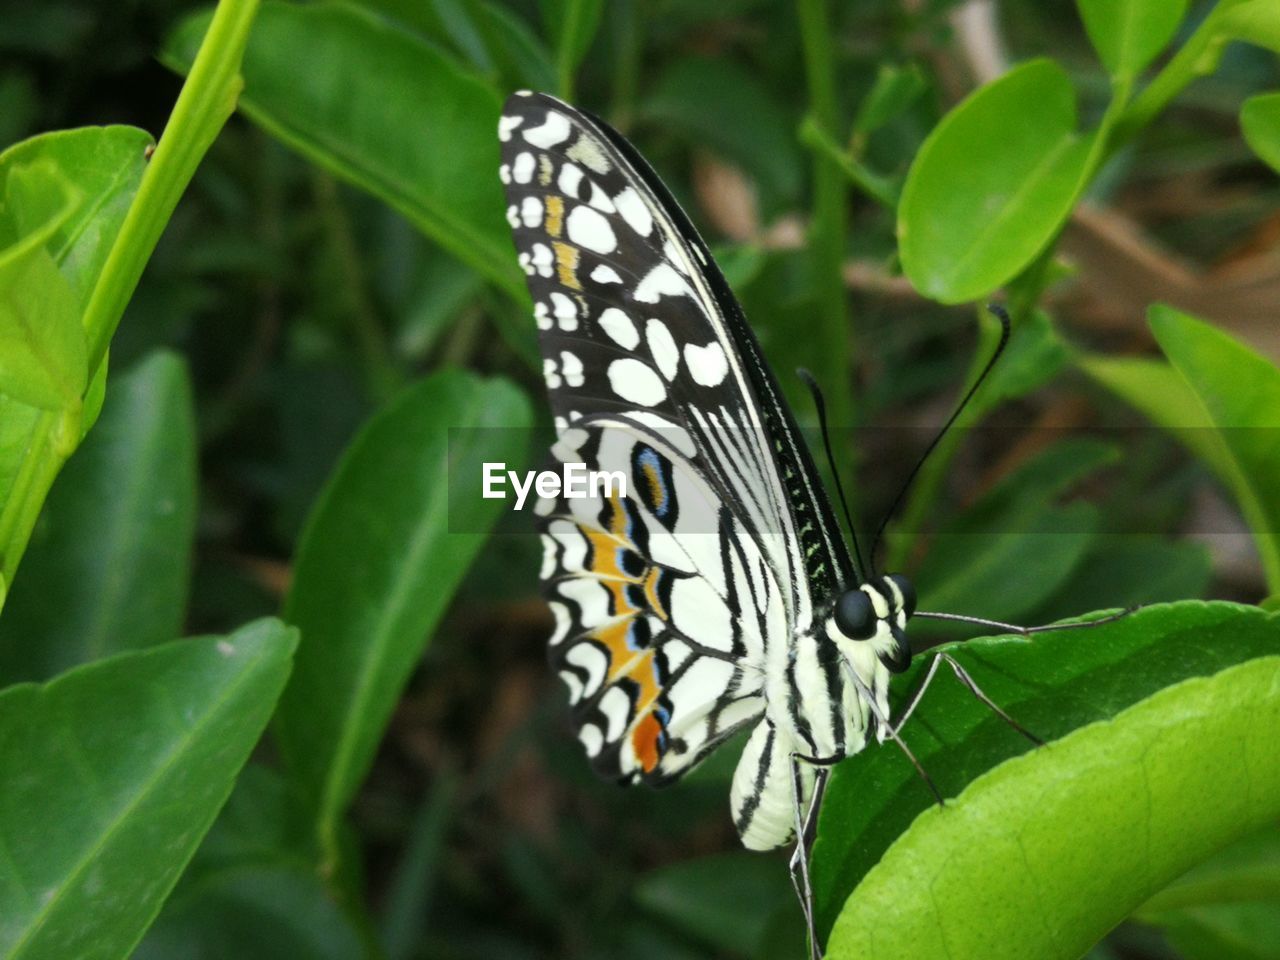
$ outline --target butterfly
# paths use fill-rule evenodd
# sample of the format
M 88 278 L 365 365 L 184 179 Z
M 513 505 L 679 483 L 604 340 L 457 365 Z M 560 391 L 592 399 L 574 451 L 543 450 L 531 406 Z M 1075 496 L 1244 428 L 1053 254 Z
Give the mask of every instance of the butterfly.
M 701 237 L 659 178 L 628 142 L 605 123 L 546 94 L 522 92 L 509 97 L 499 123 L 507 217 L 534 306 L 546 384 L 557 435 L 552 456 L 627 481 L 587 496 L 545 496 L 536 505 L 544 548 L 541 579 L 555 622 L 548 658 L 569 691 L 573 726 L 596 772 L 624 783 L 671 784 L 739 731 L 750 730 L 731 782 L 730 814 L 745 847 L 759 851 L 795 843 L 792 868 L 816 952 L 805 849 L 830 766 L 875 741 L 895 739 L 928 682 L 894 723 L 890 719 L 889 684 L 912 660 L 905 627 L 913 615 L 967 620 L 1026 633 L 1041 630 L 916 610 L 915 590 L 906 576 L 876 574 L 850 553 L 808 448 L 738 303 Z M 1013 722 L 980 692 L 956 661 L 942 653 L 927 677 L 944 661 L 991 708 Z

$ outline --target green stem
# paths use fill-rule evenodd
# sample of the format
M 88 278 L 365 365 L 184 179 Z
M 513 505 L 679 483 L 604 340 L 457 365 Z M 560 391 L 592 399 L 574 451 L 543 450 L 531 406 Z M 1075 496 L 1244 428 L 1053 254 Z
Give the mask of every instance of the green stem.
M 828 404 L 831 424 L 835 429 L 852 427 L 851 370 L 852 335 L 847 309 L 847 296 L 842 274 L 846 243 L 847 180 L 840 164 L 824 154 L 816 152 L 813 162 L 813 210 L 808 242 L 817 296 L 821 337 L 814 357 L 820 374 L 818 379 L 828 388 Z M 827 0 L 799 0 L 797 7 L 803 47 L 812 126 L 829 136 L 840 125 L 828 5 Z M 849 445 L 837 443 L 837 451 Z
M 181 196 L 207 150 L 234 109 L 242 85 L 239 70 L 249 32 L 260 0 L 220 0 L 191 70 L 141 182 L 140 187 L 85 310 L 84 323 L 89 341 L 89 370 L 96 370 L 155 246 Z
M 832 137 L 816 124 L 813 117 L 808 117 L 801 125 L 799 136 L 801 141 L 817 154 L 825 157 L 838 166 L 847 178 L 866 195 L 891 211 L 896 209 L 899 196 L 898 186 L 888 178 L 872 171 L 840 147 Z

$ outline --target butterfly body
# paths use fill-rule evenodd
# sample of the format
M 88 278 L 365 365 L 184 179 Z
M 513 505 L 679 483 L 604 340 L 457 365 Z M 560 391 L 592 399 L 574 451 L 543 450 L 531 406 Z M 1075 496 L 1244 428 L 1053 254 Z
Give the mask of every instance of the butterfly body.
M 569 688 L 573 723 L 596 771 L 617 780 L 661 785 L 680 777 L 735 732 L 752 726 L 730 790 L 733 819 L 746 846 L 763 850 L 787 843 L 796 833 L 796 812 L 812 792 L 816 771 L 886 735 L 888 679 L 910 660 L 904 630 L 914 604 L 907 581 L 895 577 L 860 579 L 807 449 L 741 310 L 701 239 L 659 179 L 623 138 L 604 124 L 545 94 L 517 94 L 508 100 L 499 128 L 509 221 L 534 304 L 548 392 L 557 431 L 556 459 L 627 477 L 627 489 L 542 499 L 537 506 L 545 549 L 541 577 L 556 623 L 549 647 L 551 663 Z

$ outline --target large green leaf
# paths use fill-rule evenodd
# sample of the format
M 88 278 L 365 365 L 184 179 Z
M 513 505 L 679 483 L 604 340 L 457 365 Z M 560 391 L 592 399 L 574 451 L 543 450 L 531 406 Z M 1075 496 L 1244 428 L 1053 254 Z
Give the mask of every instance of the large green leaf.
M 1121 82 L 1130 82 L 1160 52 L 1173 36 L 1186 11 L 1187 0 L 1076 0 L 1091 41 L 1100 58 L 1114 78 Z
M 52 489 L 0 623 L 0 682 L 47 679 L 67 668 L 124 650 L 155 645 L 179 635 L 185 608 L 195 516 L 196 486 L 195 427 L 190 388 L 183 362 L 173 354 L 156 354 L 113 382 L 99 426 L 71 460 Z
M 1162 886 L 1231 841 L 1280 816 L 1280 756 L 1274 748 L 1280 733 L 1280 656 L 1266 656 L 1162 690 L 1108 720 L 1092 724 L 1026 756 L 1009 761 L 974 781 L 949 805 L 928 810 L 887 851 L 845 903 L 829 939 L 829 958 L 967 957 L 1074 960 Z
M 230 792 L 236 775 L 264 728 L 287 676 L 296 634 L 275 620 L 254 623 L 229 636 L 181 641 L 78 668 L 42 686 L 21 683 L 0 693 L 0 844 L 6 866 L 0 873 L 0 955 L 9 958 L 117 958 L 126 956 L 141 937 Z
M 1038 59 L 1022 65 L 963 100 L 930 134 L 913 162 L 902 192 L 898 213 L 898 234 L 904 271 L 921 294 L 946 303 L 964 302 L 990 293 L 1030 263 L 1056 233 L 1074 203 L 1089 165 L 1092 139 L 1077 133 L 1075 93 L 1066 72 L 1053 61 Z
M 243 66 L 245 86 L 238 108 L 275 136 L 344 179 L 386 201 L 440 245 L 524 303 L 528 294 L 513 255 L 498 177 L 499 153 L 496 129 L 501 106 L 497 92 L 418 37 L 366 10 L 340 3 L 296 4 L 264 2 L 250 39 Z M 188 18 L 168 39 L 161 58 L 174 69 L 186 70 L 210 20 L 207 13 Z
M 1214 425 L 1227 457 L 1227 479 L 1254 537 L 1272 594 L 1280 594 L 1280 455 L 1280 368 L 1228 335 L 1207 324 L 1166 306 L 1152 307 L 1150 321 L 1153 332 L 1167 357 L 1193 390 L 1210 422 Z
M 574 94 L 573 76 L 591 46 L 599 27 L 604 9 L 603 0 L 539 0 L 545 29 L 556 52 L 556 67 L 558 90 L 561 96 L 572 99 Z
M 975 640 L 948 648 L 991 698 L 1028 729 L 1049 742 L 1089 723 L 1109 718 L 1163 688 L 1192 677 L 1207 676 L 1244 661 L 1280 651 L 1280 618 L 1250 606 L 1189 601 L 1145 608 L 1117 622 L 1082 631 L 1047 633 L 1028 639 L 1006 637 Z M 921 812 L 932 806 L 932 798 L 900 751 L 890 745 L 869 748 L 834 770 L 814 848 L 815 890 L 824 924 L 829 924 L 847 896 Z M 964 689 L 945 671 L 936 679 L 902 734 L 945 797 L 955 797 L 975 778 L 1009 758 L 1033 748 Z M 920 683 L 928 657 L 920 655 L 910 671 L 894 684 L 897 703 Z
M 531 413 L 526 398 L 506 381 L 486 381 L 452 371 L 437 374 L 410 389 L 368 424 L 352 444 L 317 503 L 299 544 L 291 587 L 284 606 L 284 618 L 300 627 L 304 636 L 293 679 L 281 703 L 275 730 L 282 754 L 302 794 L 315 800 L 318 834 L 326 858 L 337 857 L 337 829 L 344 810 L 364 778 L 401 691 L 468 566 L 504 503 L 480 498 L 482 460 L 517 464 L 524 456 Z

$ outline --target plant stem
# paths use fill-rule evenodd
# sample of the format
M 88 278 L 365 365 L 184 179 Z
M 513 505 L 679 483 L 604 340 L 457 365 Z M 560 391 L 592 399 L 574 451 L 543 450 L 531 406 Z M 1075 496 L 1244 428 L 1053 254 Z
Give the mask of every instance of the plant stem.
M 814 356 L 819 381 L 827 388 L 831 424 L 835 430 L 852 427 L 851 370 L 852 335 L 847 309 L 847 296 L 842 274 L 846 243 L 847 182 L 841 165 L 823 153 L 815 153 L 813 164 L 814 189 L 812 218 L 808 242 L 817 297 L 821 337 Z M 799 0 L 797 7 L 804 53 L 812 125 L 830 138 L 839 125 L 832 37 L 827 0 Z M 838 465 L 843 458 L 838 455 L 847 445 L 836 443 Z
M 816 124 L 813 117 L 808 117 L 802 124 L 800 130 L 800 140 L 817 154 L 825 156 L 839 167 L 847 178 L 869 197 L 890 210 L 896 209 L 899 196 L 898 186 L 888 178 L 872 171 L 840 147 L 829 134 Z
M 239 70 L 250 29 L 260 0 L 220 0 L 191 70 L 142 179 L 141 184 L 86 307 L 84 323 L 89 342 L 89 371 L 96 371 L 154 247 L 198 165 L 234 108 L 242 85 Z

